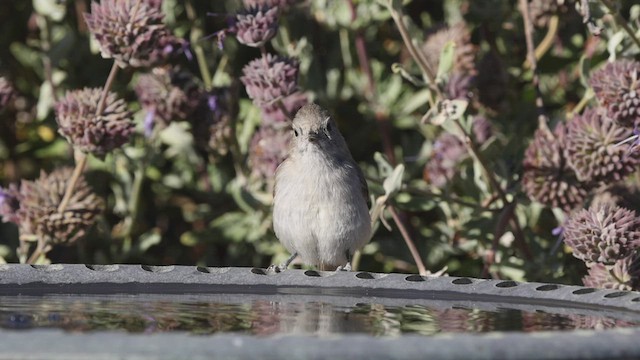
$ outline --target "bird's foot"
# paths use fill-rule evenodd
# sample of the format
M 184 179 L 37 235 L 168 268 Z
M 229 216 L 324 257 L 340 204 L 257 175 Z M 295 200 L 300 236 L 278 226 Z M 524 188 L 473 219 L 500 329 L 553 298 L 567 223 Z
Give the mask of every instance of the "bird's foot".
M 351 263 L 349 261 L 347 264 L 338 266 L 335 271 L 337 272 L 340 271 L 352 271 Z
M 279 273 L 287 269 L 291 262 L 297 257 L 297 253 L 293 253 L 287 260 L 279 265 L 274 264 L 270 265 L 267 269 L 268 272 L 272 272 Z
M 274 264 L 270 265 L 267 269 L 267 272 L 272 272 L 279 273 L 285 271 L 288 267 L 289 266 L 285 263 L 278 264 L 280 265 Z

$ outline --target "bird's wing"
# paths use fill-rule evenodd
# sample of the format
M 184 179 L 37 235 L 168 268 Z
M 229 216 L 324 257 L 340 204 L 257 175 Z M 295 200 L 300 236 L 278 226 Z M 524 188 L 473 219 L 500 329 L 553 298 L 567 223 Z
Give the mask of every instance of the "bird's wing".
M 368 185 L 366 181 L 362 171 L 358 165 L 355 166 L 357 175 L 359 180 L 362 194 L 364 197 L 368 207 L 370 208 L 371 206 L 371 200 L 369 196 L 369 194 Z

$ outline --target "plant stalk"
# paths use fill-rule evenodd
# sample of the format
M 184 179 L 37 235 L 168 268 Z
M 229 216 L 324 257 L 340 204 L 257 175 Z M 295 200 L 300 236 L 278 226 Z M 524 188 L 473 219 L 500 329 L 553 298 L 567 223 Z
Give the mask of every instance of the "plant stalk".
M 389 204 L 388 208 L 392 216 L 394 221 L 398 227 L 402 236 L 405 241 L 418 268 L 419 274 L 425 276 L 428 274 L 427 270 L 415 245 L 414 241 L 412 240 L 408 230 L 403 221 L 398 214 L 393 206 Z

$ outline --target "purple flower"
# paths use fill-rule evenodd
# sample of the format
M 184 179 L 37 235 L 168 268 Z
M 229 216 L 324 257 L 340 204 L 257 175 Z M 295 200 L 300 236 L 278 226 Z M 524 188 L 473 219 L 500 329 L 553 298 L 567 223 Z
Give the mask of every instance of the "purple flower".
M 587 196 L 590 184 L 580 182 L 572 168 L 568 166 L 564 146 L 566 134 L 566 129 L 563 124 L 558 124 L 552 134 L 542 128 L 536 131 L 533 141 L 528 145 L 523 163 L 524 171 L 522 182 L 522 186 L 529 197 L 547 206 L 558 207 L 565 211 L 569 211 L 582 204 Z
M 20 199 L 15 221 L 19 226 L 20 236 L 31 236 L 50 244 L 70 244 L 83 237 L 95 222 L 98 214 L 102 211 L 103 203 L 92 191 L 82 176 L 77 183 L 74 192 L 66 209 L 63 213 L 59 213 L 57 209 L 65 191 L 73 170 L 69 167 L 55 170 L 49 174 L 41 172 L 40 177 L 33 181 L 23 180 L 20 185 L 19 194 Z
M 229 88 L 215 88 L 210 93 L 202 95 L 200 103 L 195 112 L 190 117 L 191 128 L 195 143 L 200 149 L 208 154 L 213 161 L 217 160 L 227 154 L 231 145 L 233 128 L 231 126 L 232 120 L 236 118 L 238 110 L 237 101 L 237 96 L 231 92 Z
M 282 99 L 282 103 L 288 114 L 284 114 L 280 106 L 275 104 L 265 105 L 261 107 L 263 117 L 262 118 L 264 124 L 274 125 L 279 124 L 283 124 L 291 120 L 288 116 L 292 116 L 292 114 L 296 114 L 301 107 L 308 103 L 308 99 L 307 95 L 301 92 L 296 92 Z
M 91 2 L 91 13 L 85 13 L 84 16 L 89 29 L 100 45 L 101 53 L 104 58 L 113 58 L 119 67 L 144 67 L 153 66 L 164 59 L 164 47 L 173 39 L 163 22 L 163 15 L 160 10 L 161 1 L 153 0 L 103 0 L 99 3 Z
M 59 128 L 59 133 L 65 137 L 74 147 L 86 153 L 91 153 L 98 157 L 104 157 L 104 155 L 128 142 L 134 130 L 134 126 L 131 113 L 122 99 L 117 99 L 116 94 L 112 93 L 107 94 L 104 110 L 100 115 L 96 116 L 97 106 L 103 90 L 99 88 L 86 88 L 82 90 L 68 91 L 65 95 L 55 106 L 56 118 Z
M 274 37 L 278 28 L 278 21 L 279 11 L 278 7 L 272 6 L 258 6 L 247 8 L 244 12 L 237 14 L 233 29 L 239 42 L 245 45 L 253 47 L 260 47 Z
M 640 153 L 634 151 L 629 153 L 629 146 L 619 144 L 633 135 L 632 129 L 621 126 L 607 117 L 600 115 L 597 110 L 587 109 L 583 114 L 575 117 L 567 123 L 566 150 L 569 164 L 575 172 L 579 180 L 585 182 L 604 182 L 616 180 L 620 180 L 637 169 L 640 162 Z
M 640 118 L 640 62 L 631 60 L 619 60 L 611 63 L 608 63 L 602 68 L 593 72 L 589 81 L 599 102 L 607 111 L 607 115 L 623 126 L 633 127 Z
M 422 46 L 422 52 L 426 59 L 428 64 L 433 71 L 437 71 L 442 51 L 449 42 L 453 42 L 455 46 L 454 57 L 453 72 L 457 72 L 466 75 L 473 75 L 476 73 L 475 66 L 475 61 L 476 51 L 475 47 L 471 42 L 471 36 L 468 28 L 465 23 L 458 23 L 452 26 L 437 26 L 431 29 L 427 35 L 426 40 Z
M 146 138 L 150 138 L 153 132 L 155 125 L 154 118 L 155 120 L 155 108 L 151 108 L 149 109 L 148 109 L 144 118 L 143 126 L 144 130 L 144 134 Z
M 298 67 L 297 61 L 287 58 L 267 54 L 259 58 L 252 61 L 243 68 L 243 76 L 240 78 L 245 86 L 247 94 L 254 102 L 258 106 L 272 105 L 277 101 L 293 93 L 297 89 Z
M 200 86 L 194 76 L 187 72 L 175 70 L 169 70 L 162 68 L 156 68 L 153 72 L 140 75 L 135 86 L 135 91 L 142 106 L 148 113 L 152 111 L 160 126 L 165 127 L 171 122 L 175 120 L 186 120 L 195 110 L 199 105 L 203 92 Z
M 588 274 L 583 278 L 584 285 L 589 287 L 596 288 L 612 289 L 630 291 L 639 289 L 640 281 L 640 258 L 637 256 L 631 256 L 618 260 L 611 266 L 607 266 L 597 263 L 590 266 L 588 270 Z
M 286 158 L 288 150 L 288 145 L 291 138 L 291 132 L 287 129 L 278 129 L 268 126 L 261 126 L 251 140 L 249 152 L 249 164 L 253 174 L 264 179 L 273 179 L 276 170 L 279 164 Z
M 566 222 L 564 232 L 564 241 L 573 251 L 574 256 L 588 263 L 599 263 L 612 265 L 617 261 L 633 254 L 640 245 L 640 222 L 635 212 L 621 207 L 608 205 L 600 205 L 587 210 L 583 209 L 571 216 Z
M 423 171 L 423 179 L 437 187 L 445 187 L 447 184 L 455 175 L 459 170 L 459 165 L 468 153 L 463 142 L 456 136 L 450 133 L 445 133 L 440 134 L 433 145 L 433 153 L 431 158 L 427 163 Z M 485 117 L 478 116 L 473 119 L 472 128 L 473 134 L 478 143 L 482 144 L 490 138 L 493 132 L 491 124 Z
M 0 187 L 0 217 L 3 221 L 8 222 L 13 222 L 17 224 L 19 219 L 17 212 L 20 206 L 20 200 L 21 196 L 18 187 L 14 184 L 10 184 L 8 188 L 4 188 Z

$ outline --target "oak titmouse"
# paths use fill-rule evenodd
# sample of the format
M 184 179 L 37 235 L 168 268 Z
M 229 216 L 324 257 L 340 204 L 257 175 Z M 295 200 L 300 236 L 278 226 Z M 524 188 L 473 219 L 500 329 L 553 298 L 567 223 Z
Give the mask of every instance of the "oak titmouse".
M 368 200 L 368 188 L 360 169 L 353 159 L 347 146 L 334 121 L 326 110 L 315 104 L 309 104 L 302 107 L 297 113 L 292 124 L 294 136 L 290 144 L 288 156 L 279 166 L 276 172 L 274 195 L 273 223 L 276 236 L 292 255 L 288 261 L 278 266 L 271 266 L 276 271 L 284 270 L 296 256 L 300 256 L 304 263 L 317 266 L 320 270 L 337 269 L 351 270 L 350 260 L 354 252 L 365 245 L 369 239 L 371 231 L 371 223 L 367 204 Z

